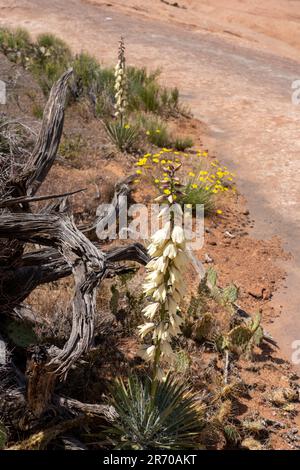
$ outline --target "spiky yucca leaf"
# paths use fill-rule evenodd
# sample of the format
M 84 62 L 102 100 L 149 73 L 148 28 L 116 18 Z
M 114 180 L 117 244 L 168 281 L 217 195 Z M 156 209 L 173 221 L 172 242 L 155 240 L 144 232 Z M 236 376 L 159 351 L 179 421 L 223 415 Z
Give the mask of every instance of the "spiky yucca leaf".
M 147 379 L 143 382 L 136 377 L 129 377 L 127 385 L 121 380 L 117 380 L 111 390 L 112 396 L 111 403 L 115 408 L 119 416 L 115 423 L 104 431 L 110 442 L 118 449 L 152 449 L 156 448 L 167 449 L 174 449 L 197 448 L 197 439 L 203 427 L 203 422 L 201 418 L 201 410 L 194 396 L 186 385 L 177 382 L 169 375 L 165 382 L 158 382 L 155 391 L 151 393 L 151 381 Z

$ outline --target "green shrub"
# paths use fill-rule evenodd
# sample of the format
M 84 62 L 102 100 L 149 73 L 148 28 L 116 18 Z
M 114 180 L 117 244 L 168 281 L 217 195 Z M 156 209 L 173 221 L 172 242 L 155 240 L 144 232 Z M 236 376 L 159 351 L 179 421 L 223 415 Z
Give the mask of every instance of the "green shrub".
M 149 84 L 149 85 L 142 87 L 139 93 L 140 107 L 145 111 L 155 113 L 159 113 L 160 109 L 159 90 L 159 88 L 157 84 L 153 83 Z
M 94 88 L 99 80 L 99 78 L 101 71 L 99 63 L 97 62 L 95 58 L 86 53 L 81 53 L 76 56 L 72 64 L 74 72 L 74 80 L 78 96 L 88 93 L 93 88 Z
M 0 28 L 0 47 L 5 50 L 9 49 L 14 50 L 25 50 L 31 45 L 29 33 L 25 30 L 21 28 L 18 28 L 14 30 L 10 30 L 5 28 Z
M 179 91 L 177 87 L 176 87 L 169 90 L 167 88 L 163 88 L 161 91 L 160 95 L 161 103 L 161 114 L 169 115 L 176 114 L 180 111 L 179 98 Z
M 71 160 L 75 160 L 80 154 L 83 149 L 86 148 L 86 143 L 85 141 L 80 134 L 73 136 L 65 137 L 62 141 L 59 147 L 59 152 L 61 156 L 67 159 Z
M 105 128 L 108 135 L 110 139 L 116 146 L 119 150 L 124 151 L 129 151 L 134 150 L 138 141 L 139 134 L 137 128 L 128 124 L 124 124 L 120 121 L 109 121 L 105 123 Z
M 177 88 L 169 90 L 160 86 L 158 82 L 158 78 L 160 71 L 158 70 L 148 73 L 145 68 L 127 67 L 128 95 L 128 107 L 130 111 L 141 111 L 150 112 L 163 115 L 171 115 L 178 107 L 179 93 Z
M 105 430 L 105 434 L 116 449 L 132 449 L 136 450 L 149 449 L 176 449 L 200 448 L 197 439 L 203 427 L 202 416 L 195 397 L 186 384 L 180 384 L 168 375 L 166 382 L 158 382 L 155 392 L 151 392 L 151 382 L 148 378 L 143 382 L 131 375 L 126 386 L 122 380 L 117 380 L 111 391 L 112 396 L 111 403 L 115 408 L 118 414 L 116 422 L 110 427 Z
M 192 204 L 193 208 L 197 204 L 204 205 L 204 215 L 207 216 L 211 214 L 214 210 L 215 206 L 214 201 L 214 194 L 210 190 L 206 190 L 204 185 L 195 185 L 198 186 L 194 188 L 192 183 L 188 183 L 183 191 L 184 195 L 179 202 L 182 204 Z
M 0 51 L 7 55 L 10 60 L 23 66 L 25 66 L 27 62 L 27 57 L 30 51 L 31 46 L 30 39 L 29 35 L 27 31 L 21 28 L 17 28 L 16 30 L 9 30 L 5 28 L 0 28 Z
M 141 131 L 141 133 L 145 135 L 149 143 L 157 146 L 162 148 L 171 146 L 172 140 L 169 134 L 166 124 L 162 120 L 155 116 L 144 114 L 136 116 L 136 120 L 137 124 Z
M 86 53 L 82 53 L 75 57 L 73 64 L 74 74 L 79 76 L 84 86 L 88 88 L 91 83 L 96 82 L 101 71 L 99 63 L 97 62 L 95 58 Z
M 127 88 L 128 107 L 129 111 L 142 110 L 146 111 L 150 111 L 157 110 L 158 103 L 155 101 L 156 97 L 155 97 L 157 85 L 156 81 L 159 73 L 158 71 L 148 74 L 145 68 L 127 67 L 126 75 L 127 77 Z M 149 105 L 151 109 L 148 108 Z
M 194 144 L 193 145 L 193 140 L 190 138 L 176 138 L 176 139 L 173 143 L 173 148 L 179 151 L 184 151 L 189 148 L 191 148 Z
M 64 42 L 52 34 L 47 33 L 38 36 L 34 49 L 34 53 L 30 59 L 28 67 L 37 79 L 38 80 L 45 95 L 48 94 L 53 84 L 66 70 L 69 67 L 72 60 L 72 55 L 70 50 Z

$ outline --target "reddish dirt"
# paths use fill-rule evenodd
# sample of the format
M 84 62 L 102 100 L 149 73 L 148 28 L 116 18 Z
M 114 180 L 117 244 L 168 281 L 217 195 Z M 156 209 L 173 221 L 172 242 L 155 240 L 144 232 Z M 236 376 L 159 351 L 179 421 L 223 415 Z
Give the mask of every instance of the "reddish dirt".
M 50 31 L 65 39 L 75 51 L 87 50 L 106 63 L 115 60 L 117 42 L 122 33 L 126 37 L 128 63 L 162 69 L 161 80 L 166 84 L 180 87 L 182 98 L 198 118 L 205 123 L 207 130 L 202 136 L 203 143 L 214 151 L 223 162 L 233 164 L 238 174 L 239 187 L 247 199 L 251 215 L 256 220 L 252 234 L 260 238 L 281 237 L 287 251 L 291 252 L 291 259 L 283 265 L 287 272 L 286 289 L 281 289 L 274 299 L 274 309 L 282 305 L 283 314 L 274 325 L 273 330 L 286 356 L 291 359 L 292 343 L 299 338 L 300 322 L 298 307 L 300 300 L 299 281 L 300 246 L 298 235 L 300 228 L 300 176 L 298 108 L 291 101 L 291 83 L 300 76 L 299 51 L 299 26 L 298 1 L 271 0 L 265 6 L 256 0 L 206 0 L 202 2 L 195 0 L 182 0 L 177 2 L 182 8 L 177 8 L 157 0 L 146 2 L 138 0 L 104 2 L 100 0 L 36 1 L 0 1 L 1 16 L 0 24 L 26 27 L 35 35 L 41 32 Z
M 298 338 L 300 326 L 297 314 L 299 301 L 299 268 L 300 254 L 297 238 L 300 229 L 299 178 L 298 109 L 290 103 L 290 83 L 300 76 L 297 36 L 299 29 L 295 2 L 269 2 L 266 8 L 256 1 L 242 2 L 216 2 L 178 1 L 188 10 L 167 6 L 158 0 L 151 2 L 151 8 L 138 0 L 126 1 L 126 8 L 122 2 L 79 1 L 49 2 L 42 0 L 4 2 L 0 1 L 1 16 L 0 23 L 26 27 L 34 34 L 50 30 L 65 39 L 77 52 L 83 48 L 109 64 L 115 57 L 115 48 L 119 35 L 125 31 L 129 62 L 154 68 L 158 66 L 163 67 L 162 82 L 180 87 L 183 99 L 202 122 L 194 120 L 184 120 L 177 125 L 193 136 L 196 144 L 207 147 L 223 162 L 229 163 L 237 169 L 239 190 L 246 195 L 247 201 L 241 196 L 224 201 L 223 215 L 208 222 L 204 249 L 198 254 L 201 260 L 207 252 L 218 272 L 221 286 L 233 281 L 240 287 L 240 305 L 249 312 L 262 311 L 264 327 L 276 335 L 286 356 L 290 357 L 292 341 Z M 76 109 L 76 125 L 73 110 L 69 110 L 66 121 L 66 133 L 76 134 L 79 130 L 91 143 L 77 162 L 57 163 L 52 170 L 44 191 L 63 191 L 87 187 L 88 191 L 73 198 L 77 219 L 83 221 L 92 216 L 100 200 L 107 200 L 114 183 L 131 169 L 133 162 L 124 162 L 121 155 L 111 152 L 98 123 L 85 119 Z M 270 408 L 261 391 L 264 387 L 267 392 L 281 384 L 285 387 L 293 373 L 290 366 L 282 357 L 282 351 L 269 351 L 257 360 L 258 371 L 248 371 L 246 365 L 239 371 L 247 383 L 257 383 L 251 392 L 252 401 L 247 401 L 248 411 L 284 422 L 287 430 L 294 425 L 294 418 L 289 413 Z M 293 448 L 285 437 L 286 430 L 272 435 L 272 446 L 278 449 Z M 283 252 L 281 240 L 291 255 Z M 229 238 L 224 235 L 227 230 L 235 237 Z M 279 294 L 274 291 L 280 284 L 282 287 Z M 25 110 L 31 107 L 26 99 Z M 284 282 L 286 269 L 290 273 Z M 81 32 L 74 36 L 74 29 Z

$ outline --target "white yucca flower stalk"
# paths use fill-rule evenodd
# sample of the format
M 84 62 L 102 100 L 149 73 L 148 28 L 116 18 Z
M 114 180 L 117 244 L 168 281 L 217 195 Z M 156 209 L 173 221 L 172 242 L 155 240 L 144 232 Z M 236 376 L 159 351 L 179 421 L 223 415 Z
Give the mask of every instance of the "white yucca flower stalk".
M 189 260 L 186 248 L 186 241 L 183 228 L 175 223 L 174 212 L 171 212 L 171 221 L 153 235 L 148 250 L 151 259 L 146 268 L 147 273 L 143 289 L 146 296 L 150 299 L 149 303 L 143 310 L 145 323 L 138 327 L 140 336 L 143 340 L 147 335 L 151 339 L 151 343 L 143 346 L 139 355 L 145 360 L 153 364 L 153 382 L 160 380 L 165 376 L 160 366 L 161 360 L 172 366 L 175 356 L 171 346 L 172 339 L 181 333 L 180 327 L 183 321 L 179 308 L 184 292 L 184 286 L 183 273 Z M 170 188 L 167 192 L 166 202 L 171 205 L 176 198 L 172 179 L 177 168 L 169 168 L 170 182 Z M 171 210 L 182 214 L 181 206 L 174 204 Z
M 126 93 L 126 75 L 125 52 L 125 48 L 124 39 L 121 37 L 119 44 L 118 62 L 115 68 L 115 86 L 114 84 L 115 92 L 115 117 L 120 118 L 122 124 L 123 122 L 127 106 Z

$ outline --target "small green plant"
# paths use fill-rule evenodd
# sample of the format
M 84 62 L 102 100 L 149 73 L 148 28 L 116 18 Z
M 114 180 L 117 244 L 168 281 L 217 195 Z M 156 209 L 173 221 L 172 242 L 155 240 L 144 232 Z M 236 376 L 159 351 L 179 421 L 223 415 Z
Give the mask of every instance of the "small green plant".
M 116 449 L 131 449 L 135 450 L 152 449 L 169 449 L 174 450 L 191 448 L 195 449 L 200 447 L 197 439 L 203 427 L 202 416 L 202 410 L 198 404 L 196 398 L 186 384 L 179 384 L 169 375 L 165 382 L 158 382 L 154 395 L 151 390 L 151 382 L 148 378 L 143 382 L 134 376 L 129 377 L 127 385 L 121 380 L 117 380 L 111 390 L 111 402 L 119 416 L 113 425 L 105 430 L 106 436 Z
M 145 68 L 128 67 L 127 71 L 128 83 L 128 106 L 130 111 L 134 111 L 138 110 L 167 116 L 178 113 L 180 107 L 179 104 L 179 92 L 177 88 L 169 90 L 160 86 L 158 80 L 160 71 L 158 70 L 148 73 Z
M 184 151 L 189 148 L 193 147 L 194 144 L 192 139 L 190 138 L 176 138 L 172 145 L 174 149 L 178 150 L 179 151 Z
M 184 194 L 180 202 L 183 204 L 191 204 L 193 208 L 197 205 L 203 205 L 204 209 L 204 215 L 207 216 L 211 215 L 215 209 L 215 205 L 214 196 L 212 192 L 206 189 L 205 185 L 199 184 L 199 185 L 188 183 L 183 190 Z
M 136 122 L 142 134 L 144 134 L 150 144 L 154 145 L 161 148 L 164 147 L 171 147 L 172 140 L 167 128 L 167 125 L 160 119 L 156 116 L 149 114 L 140 114 L 136 116 Z
M 77 55 L 76 55 L 73 61 L 72 66 L 74 73 L 74 85 L 73 89 L 74 97 L 77 98 L 88 93 L 96 88 L 99 80 L 100 71 L 101 71 L 99 63 L 97 62 L 95 58 L 86 53 L 83 52 Z
M 37 39 L 36 44 L 34 44 L 34 53 L 29 59 L 28 67 L 38 80 L 45 95 L 47 96 L 53 84 L 69 66 L 72 60 L 71 52 L 67 45 L 53 34 L 47 33 L 45 34 L 41 34 Z
M 59 148 L 59 152 L 61 156 L 65 158 L 70 160 L 74 160 L 79 156 L 81 151 L 85 148 L 86 148 L 86 143 L 85 141 L 80 134 L 78 134 L 74 136 L 65 137 L 62 141 Z
M 10 60 L 25 67 L 27 63 L 28 59 L 28 55 L 30 52 L 31 47 L 30 38 L 28 32 L 22 28 L 18 28 L 14 30 L 10 30 L 5 28 L 0 28 L 0 51 L 4 53 Z
M 110 139 L 116 146 L 120 151 L 130 151 L 134 150 L 137 144 L 139 135 L 137 128 L 128 124 L 123 124 L 119 121 L 111 121 L 105 123 L 105 128 L 108 135 Z

